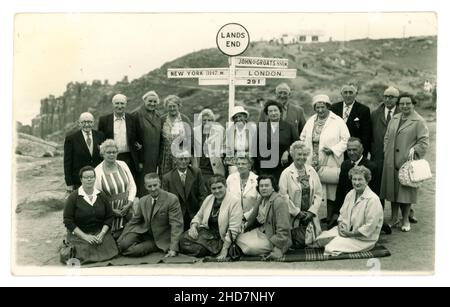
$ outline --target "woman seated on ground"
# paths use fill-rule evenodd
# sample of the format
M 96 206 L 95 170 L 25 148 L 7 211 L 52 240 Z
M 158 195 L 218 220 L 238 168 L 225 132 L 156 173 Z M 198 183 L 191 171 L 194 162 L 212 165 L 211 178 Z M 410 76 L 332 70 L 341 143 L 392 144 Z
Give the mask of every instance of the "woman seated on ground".
M 323 232 L 317 239 L 318 246 L 325 246 L 325 255 L 329 255 L 336 256 L 342 253 L 347 253 L 367 251 L 372 249 L 378 240 L 383 222 L 383 210 L 378 196 L 369 188 L 368 183 L 371 179 L 371 175 L 370 170 L 363 166 L 355 166 L 349 172 L 349 177 L 352 181 L 353 189 L 347 194 L 341 209 L 338 221 L 338 225 L 328 231 Z
M 64 224 L 68 231 L 67 236 L 67 242 L 72 244 L 75 248 L 77 258 L 81 264 L 86 263 L 104 261 L 112 258 L 118 255 L 118 250 L 115 242 L 109 231 L 111 227 L 113 218 L 112 209 L 107 197 L 104 193 L 94 188 L 94 183 L 96 178 L 94 168 L 90 166 L 81 167 L 79 174 L 81 185 L 78 189 L 72 192 L 66 201 L 63 217 Z
M 242 224 L 243 214 L 240 200 L 227 191 L 226 179 L 220 175 L 212 175 L 209 181 L 209 184 L 212 194 L 207 196 L 198 212 L 192 220 L 188 231 L 184 233 L 180 241 L 180 252 L 186 254 L 200 257 L 216 255 L 218 260 L 225 260 L 228 254 L 228 250 L 231 243 L 230 233 L 234 240 L 242 230 Z
M 235 158 L 235 164 L 238 170 L 238 172 L 230 174 L 227 179 L 227 192 L 237 196 L 240 200 L 243 209 L 244 221 L 248 220 L 253 208 L 255 207 L 260 197 L 260 196 L 257 190 L 257 180 L 258 176 L 251 171 L 252 161 L 248 156 L 243 156 Z
M 106 139 L 100 146 L 100 153 L 104 159 L 95 169 L 96 175 L 95 188 L 106 193 L 111 202 L 114 219 L 113 219 L 111 232 L 114 238 L 118 238 L 122 232 L 125 225 L 131 218 L 132 214 L 131 210 L 136 194 L 136 186 L 132 175 L 126 163 L 117 159 L 118 151 L 118 147 L 114 140 L 110 139 Z
M 318 215 L 322 200 L 322 186 L 318 175 L 313 167 L 305 163 L 311 153 L 311 149 L 304 143 L 300 141 L 295 141 L 290 148 L 290 154 L 293 160 L 292 164 L 282 172 L 280 179 L 280 194 L 289 196 L 290 202 L 290 213 L 293 218 L 292 240 L 294 248 L 303 248 L 307 246 L 314 246 L 315 238 L 322 232 Z
M 247 229 L 255 228 L 240 235 L 237 239 L 237 243 L 245 255 L 267 255 L 265 259 L 281 259 L 291 245 L 290 220 L 287 198 L 283 197 L 278 193 L 278 189 L 274 177 L 270 175 L 263 175 L 258 178 L 258 190 L 262 197 L 249 217 Z

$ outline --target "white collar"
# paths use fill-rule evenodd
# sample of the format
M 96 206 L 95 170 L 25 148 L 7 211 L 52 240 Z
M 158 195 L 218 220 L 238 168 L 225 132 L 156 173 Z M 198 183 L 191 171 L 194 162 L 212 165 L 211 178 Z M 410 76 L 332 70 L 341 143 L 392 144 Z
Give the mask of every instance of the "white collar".
M 349 105 L 347 105 L 344 101 L 343 103 L 345 109 L 346 107 L 351 109 L 355 103 L 355 101 L 354 101 Z
M 180 171 L 178 168 L 177 170 L 179 174 L 183 174 L 186 175 L 187 173 L 187 169 L 184 171 Z
M 88 197 L 88 195 L 85 191 L 83 187 L 84 186 L 80 186 L 78 190 L 78 195 L 85 197 Z M 93 192 L 92 196 L 93 195 L 96 195 L 100 193 L 100 191 L 94 187 Z
M 363 155 L 361 155 L 361 156 L 355 163 L 354 161 L 354 165 L 358 166 L 361 161 L 363 157 Z
M 388 109 L 386 106 L 384 107 L 385 113 L 386 116 L 388 112 L 391 111 L 393 116 L 394 113 L 396 108 L 396 107 L 395 105 L 392 109 Z

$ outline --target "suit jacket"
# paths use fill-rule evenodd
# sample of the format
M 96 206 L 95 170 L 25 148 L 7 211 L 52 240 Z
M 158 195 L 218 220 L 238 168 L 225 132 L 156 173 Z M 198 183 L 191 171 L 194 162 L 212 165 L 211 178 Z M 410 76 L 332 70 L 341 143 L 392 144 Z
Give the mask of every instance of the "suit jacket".
M 370 147 L 372 134 L 372 130 L 370 113 L 370 109 L 366 106 L 359 102 L 355 101 L 346 123 L 351 136 L 360 138 L 363 144 L 364 148 L 364 156 L 368 157 L 367 154 L 370 150 Z M 343 117 L 344 103 L 343 101 L 332 104 L 330 110 L 342 118 Z
M 161 190 L 152 212 L 152 198 L 149 194 L 141 198 L 131 220 L 126 226 L 123 232 L 122 236 L 128 233 L 135 233 L 142 234 L 147 232 L 151 229 L 156 246 L 166 252 L 169 250 L 178 251 L 179 249 L 178 243 L 183 230 L 183 219 L 179 202 L 176 196 L 168 192 Z
M 142 144 L 140 133 L 138 126 L 137 121 L 134 116 L 128 113 L 125 113 L 126 130 L 127 138 L 127 142 L 133 161 L 135 165 L 135 170 L 130 170 L 134 173 L 138 168 L 139 161 L 138 150 L 136 146 L 136 142 Z M 113 113 L 106 115 L 99 118 L 98 130 L 104 133 L 106 139 L 114 139 L 114 114 Z
M 266 219 L 264 225 L 264 232 L 267 238 L 272 244 L 280 249 L 285 254 L 292 244 L 291 235 L 291 225 L 287 199 L 275 191 L 270 197 L 267 209 Z M 249 217 L 248 222 L 248 227 L 250 227 L 256 223 L 260 205 L 264 199 L 260 198 L 258 204 Z
M 284 120 L 291 124 L 296 128 L 298 135 L 300 135 L 306 122 L 304 110 L 302 107 L 291 101 L 289 103 L 288 101 L 286 116 Z M 261 110 L 259 116 L 259 122 L 267 122 L 268 120 L 266 115 L 263 110 Z
M 198 211 L 201 204 L 207 195 L 205 184 L 200 169 L 191 166 L 187 166 L 185 183 L 184 188 L 177 169 L 171 171 L 163 176 L 162 185 L 163 189 L 177 196 L 180 203 L 183 216 L 187 213 L 189 217 L 189 223 L 185 227 L 189 227 L 189 224 L 192 219 Z
M 352 183 L 348 176 L 350 170 L 353 166 L 350 159 L 346 159 L 341 165 L 341 172 L 340 170 L 339 180 L 336 192 L 336 198 L 335 203 L 333 206 L 333 212 L 338 215 L 346 196 L 349 191 L 353 189 Z M 378 168 L 375 162 L 371 161 L 364 157 L 363 156 L 361 160 L 358 164 L 358 166 L 364 166 L 368 168 L 371 172 L 372 178 L 368 185 L 373 192 L 379 195 L 380 189 L 380 183 L 378 178 L 379 174 Z
M 384 139 L 386 132 L 387 128 L 387 124 L 384 111 L 385 111 L 385 106 L 383 102 L 379 107 L 371 113 L 372 133 L 372 141 L 370 149 L 371 156 L 371 160 L 375 161 L 379 167 L 379 171 L 383 170 L 382 169 L 382 163 L 384 159 Z M 399 107 L 396 107 L 393 115 L 392 113 L 391 119 L 396 114 L 400 112 Z M 373 192 L 377 193 L 376 191 Z
M 83 135 L 81 130 L 66 137 L 64 144 L 64 172 L 66 185 L 70 186 L 73 185 L 81 185 L 79 177 L 79 170 L 83 167 L 89 165 L 95 167 L 103 160 L 99 153 L 99 146 L 105 139 L 104 134 L 98 131 L 92 130 L 92 136 L 93 152 L 92 157 L 90 153 Z
M 145 174 L 152 172 L 156 172 L 158 164 L 160 157 L 160 151 L 162 139 L 161 135 L 162 127 L 162 120 L 160 115 L 156 110 L 153 118 L 150 117 L 144 105 L 133 114 L 137 121 L 137 126 L 139 133 L 141 137 L 142 143 L 140 143 L 143 147 L 139 152 L 139 161 L 143 163 L 142 173 Z
M 284 166 L 281 163 L 281 158 L 284 152 L 289 149 L 291 144 L 299 139 L 299 135 L 297 131 L 293 125 L 284 120 L 280 120 L 278 129 L 273 134 L 270 122 L 267 122 L 266 129 L 262 129 L 258 130 L 258 144 L 259 142 L 258 151 L 258 164 L 259 170 L 261 174 L 270 174 L 277 178 L 281 175 L 281 173 L 289 164 L 292 160 L 289 154 L 289 163 Z M 261 165 L 262 161 L 266 161 L 266 164 L 273 157 L 276 150 L 278 150 L 278 158 L 275 162 L 276 166 L 269 168 L 265 168 Z M 261 150 L 262 148 L 266 150 L 271 149 L 271 155 L 263 157 Z M 278 148 L 272 148 L 272 142 L 278 137 Z

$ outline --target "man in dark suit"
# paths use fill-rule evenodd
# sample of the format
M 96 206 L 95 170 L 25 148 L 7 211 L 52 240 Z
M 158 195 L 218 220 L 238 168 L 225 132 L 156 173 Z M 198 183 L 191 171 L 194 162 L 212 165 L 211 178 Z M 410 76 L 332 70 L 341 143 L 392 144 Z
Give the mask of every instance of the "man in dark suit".
M 81 185 L 79 174 L 79 170 L 83 167 L 88 165 L 95 167 L 103 160 L 99 153 L 99 146 L 105 139 L 103 133 L 93 130 L 94 122 L 94 116 L 88 112 L 80 114 L 79 121 L 80 131 L 70 135 L 66 136 L 64 144 L 64 171 L 67 193 L 70 193 Z
M 276 88 L 276 100 L 283 106 L 282 115 L 282 119 L 294 126 L 298 133 L 299 136 L 306 122 L 304 111 L 302 107 L 291 101 L 288 100 L 291 94 L 291 91 L 289 87 L 286 83 L 280 83 Z M 259 115 L 259 122 L 268 122 L 267 113 L 266 115 L 263 108 Z
M 189 165 L 191 158 L 189 151 L 182 151 L 177 156 L 175 162 L 176 168 L 164 175 L 162 182 L 162 189 L 176 195 L 179 200 L 184 220 L 184 230 L 189 230 L 191 221 L 198 211 L 203 201 L 207 195 L 207 191 L 205 185 L 200 169 Z
M 355 100 L 358 92 L 356 86 L 352 85 L 344 85 L 341 90 L 341 94 L 344 100 L 331 105 L 330 110 L 334 113 L 343 118 L 347 126 L 350 133 L 350 136 L 357 137 L 362 141 L 364 148 L 364 155 L 366 158 L 370 149 L 371 137 L 372 136 L 371 127 L 370 108 Z M 346 155 L 345 158 L 349 158 Z
M 149 193 L 140 199 L 132 218 L 117 241 L 121 254 L 126 256 L 135 257 L 143 256 L 153 252 L 161 251 L 166 253 L 165 257 L 175 257 L 179 249 L 179 240 L 183 232 L 183 218 L 179 202 L 177 197 L 171 193 L 165 191 L 160 188 L 160 180 L 158 174 L 154 173 L 150 173 L 145 176 L 145 186 Z
M 139 160 L 138 150 L 142 148 L 140 136 L 140 132 L 138 128 L 137 121 L 134 116 L 128 113 L 125 113 L 125 109 L 127 104 L 127 96 L 120 94 L 116 94 L 112 99 L 113 113 L 99 118 L 98 130 L 104 133 L 106 139 L 114 139 L 119 149 L 119 153 L 117 159 L 125 162 L 133 175 L 135 182 L 138 182 L 137 174 L 141 167 Z
M 341 169 L 339 177 L 339 181 L 337 186 L 335 202 L 333 206 L 333 216 L 327 228 L 331 228 L 337 224 L 337 221 L 341 207 L 348 192 L 353 189 L 352 183 L 348 176 L 349 171 L 355 166 L 364 166 L 370 170 L 372 177 L 371 181 L 368 184 L 371 190 L 378 195 L 380 191 L 380 183 L 378 179 L 378 171 L 376 163 L 367 159 L 363 154 L 364 149 L 361 140 L 355 137 L 350 137 L 347 144 L 347 152 L 349 159 L 345 160 L 341 165 Z M 389 225 L 384 223 L 381 230 L 390 235 L 391 231 Z

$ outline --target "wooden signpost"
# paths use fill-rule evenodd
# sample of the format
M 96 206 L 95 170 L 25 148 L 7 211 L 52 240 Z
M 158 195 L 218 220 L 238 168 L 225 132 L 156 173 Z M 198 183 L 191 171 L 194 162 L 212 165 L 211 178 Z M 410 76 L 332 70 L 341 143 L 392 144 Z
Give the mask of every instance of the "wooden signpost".
M 229 85 L 229 103 L 228 114 L 230 115 L 234 107 L 235 97 L 235 86 L 264 86 L 266 83 L 266 78 L 296 78 L 296 69 L 288 69 L 288 59 L 239 56 L 247 49 L 250 42 L 250 38 L 248 32 L 242 25 L 234 23 L 230 23 L 223 26 L 218 32 L 216 38 L 217 47 L 223 53 L 229 57 L 229 67 L 209 68 L 182 68 L 168 69 L 167 74 L 168 78 L 198 78 L 200 85 Z

